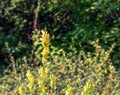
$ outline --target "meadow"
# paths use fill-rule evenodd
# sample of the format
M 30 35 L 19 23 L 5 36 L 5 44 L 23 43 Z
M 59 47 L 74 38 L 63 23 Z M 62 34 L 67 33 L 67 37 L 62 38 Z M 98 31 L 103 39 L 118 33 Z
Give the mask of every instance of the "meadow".
M 35 44 L 36 42 L 35 46 L 40 45 L 43 47 L 42 52 L 37 53 L 35 59 L 36 59 L 36 63 L 30 63 L 29 65 L 26 59 L 27 58 L 23 58 L 22 64 L 18 65 L 19 66 L 15 65 L 15 63 L 14 56 L 10 56 L 11 58 L 11 62 L 12 70 L 7 68 L 4 72 L 4 76 L 0 78 L 0 91 L 1 95 L 119 95 L 120 93 L 120 80 L 118 74 L 118 73 L 112 64 L 111 60 L 110 60 L 109 56 L 112 51 L 114 47 L 114 43 L 106 52 L 100 45 L 99 47 L 99 40 L 95 40 L 97 41 L 91 43 L 95 49 L 95 53 L 91 54 L 92 53 L 85 54 L 85 52 L 84 51 L 80 51 L 78 55 L 73 55 L 73 53 L 67 53 L 63 50 L 60 50 L 61 55 L 56 55 L 51 53 L 49 44 L 50 42 L 50 37 L 48 33 L 44 30 L 43 31 L 42 29 L 41 34 L 42 39 L 38 44 L 35 39 Z
M 0 3 L 0 95 L 120 95 L 120 0 L 56 0 L 1 0 Z

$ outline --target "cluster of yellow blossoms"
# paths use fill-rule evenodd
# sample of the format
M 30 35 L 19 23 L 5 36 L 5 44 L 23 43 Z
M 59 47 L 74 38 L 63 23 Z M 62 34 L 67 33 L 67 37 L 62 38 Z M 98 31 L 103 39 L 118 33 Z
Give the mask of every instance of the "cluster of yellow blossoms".
M 73 90 L 71 86 L 69 86 L 66 91 L 66 94 L 64 95 L 73 95 Z
M 48 75 L 49 69 L 48 68 L 40 67 L 38 70 L 38 72 L 40 76 L 40 80 L 38 80 L 39 87 L 41 91 L 42 94 L 45 94 L 46 90 L 45 81 Z
M 32 75 L 31 71 L 28 71 L 26 75 L 28 79 L 29 83 L 28 85 L 30 92 L 32 92 L 32 88 L 34 84 L 35 80 L 34 76 Z
M 92 95 L 89 93 L 91 93 L 94 87 L 93 83 L 89 80 L 89 82 L 88 80 L 85 86 L 84 87 L 83 93 L 82 91 L 81 95 Z
M 49 50 L 49 46 L 50 40 L 49 34 L 46 32 L 48 31 L 42 30 L 42 45 L 43 49 L 42 54 L 42 61 L 43 63 L 47 62 L 47 58 L 46 60 Z

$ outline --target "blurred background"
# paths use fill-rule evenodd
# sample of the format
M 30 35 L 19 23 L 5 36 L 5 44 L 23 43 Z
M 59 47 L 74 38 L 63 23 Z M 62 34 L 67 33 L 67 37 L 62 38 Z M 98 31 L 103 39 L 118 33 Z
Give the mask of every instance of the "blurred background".
M 114 64 L 117 68 L 120 67 L 120 13 L 120 0 L 0 0 L 0 71 L 10 65 L 10 56 L 13 55 L 16 63 L 22 63 L 22 59 L 25 57 L 29 63 L 29 61 L 32 55 L 33 44 L 33 40 L 32 37 L 35 29 L 42 30 L 42 29 L 46 29 L 50 35 L 51 41 L 50 45 L 51 47 L 51 53 L 60 55 L 60 51 L 56 51 L 62 49 L 66 52 L 70 52 L 74 54 L 78 54 L 80 50 L 84 50 L 86 52 L 91 53 L 95 51 L 93 47 L 91 47 L 91 43 L 92 41 L 96 41 L 96 39 L 99 39 L 99 43 L 103 49 L 108 50 L 111 45 L 115 43 L 115 47 L 112 52 L 110 56 Z

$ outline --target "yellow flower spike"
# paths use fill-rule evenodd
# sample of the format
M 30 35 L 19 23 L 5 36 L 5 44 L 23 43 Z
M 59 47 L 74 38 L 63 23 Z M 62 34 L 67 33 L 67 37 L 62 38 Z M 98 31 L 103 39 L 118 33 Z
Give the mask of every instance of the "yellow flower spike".
M 29 81 L 29 88 L 32 88 L 35 81 L 35 79 L 31 72 L 29 71 L 31 70 L 29 70 L 26 75 Z
M 49 47 L 50 39 L 49 35 L 46 30 L 42 30 L 41 33 L 42 31 L 42 44 L 43 50 L 41 54 L 42 54 L 42 61 L 43 63 L 47 62 L 47 59 L 46 59 L 49 52 Z
M 55 76 L 53 75 L 54 74 L 50 75 L 50 85 L 52 89 L 55 85 L 56 83 L 56 81 Z
M 31 76 L 30 83 L 32 87 L 33 85 L 35 80 L 33 76 Z
M 20 95 L 24 95 L 23 87 L 21 85 L 18 89 L 18 91 Z
M 68 87 L 66 91 L 66 94 L 64 95 L 73 95 L 73 91 L 72 87 Z
M 89 95 L 90 91 L 93 90 L 94 86 L 91 81 L 88 81 L 84 87 L 84 89 L 81 94 L 82 95 Z
M 41 93 L 45 93 L 46 92 L 46 88 L 45 85 L 44 80 L 39 80 L 38 82 L 40 90 L 43 92 Z
M 44 47 L 48 46 L 50 41 L 49 34 L 48 35 L 47 31 L 44 30 L 40 31 L 42 32 L 42 43 L 43 47 Z
M 49 48 L 47 47 L 45 47 L 42 52 L 43 53 L 41 53 L 43 58 L 46 58 L 48 54 L 49 50 Z

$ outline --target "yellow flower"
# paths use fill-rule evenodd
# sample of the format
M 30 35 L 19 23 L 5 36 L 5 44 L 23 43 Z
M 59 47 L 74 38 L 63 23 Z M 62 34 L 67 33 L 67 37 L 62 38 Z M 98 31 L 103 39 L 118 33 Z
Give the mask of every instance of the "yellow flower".
M 48 33 L 46 32 L 48 31 L 42 30 L 42 42 L 43 50 L 41 54 L 42 54 L 42 59 L 43 63 L 47 62 L 46 58 L 49 52 L 49 48 L 50 38 Z
M 49 70 L 48 68 L 40 67 L 38 70 L 38 72 L 40 76 L 40 80 L 38 80 L 39 87 L 43 94 L 45 94 L 46 90 L 45 83 L 45 81 L 47 77 Z
M 68 87 L 66 91 L 66 94 L 64 95 L 73 95 L 73 92 L 72 87 Z
M 35 79 L 31 72 L 29 71 L 31 70 L 29 70 L 26 75 L 29 81 L 29 86 L 31 89 L 34 83 Z
M 56 82 L 55 76 L 53 74 L 51 75 L 50 76 L 50 86 L 53 87 L 55 86 Z
M 38 80 L 39 87 L 43 94 L 44 93 L 46 92 L 46 88 L 45 85 L 44 80 Z
M 18 91 L 20 95 L 24 95 L 23 88 L 21 85 L 18 89 Z
M 91 81 L 88 81 L 84 87 L 84 89 L 82 93 L 80 94 L 83 95 L 89 95 L 90 91 L 92 91 L 94 87 L 94 86 Z
M 49 48 L 47 47 L 45 47 L 42 52 L 43 53 L 41 53 L 43 58 L 46 58 L 48 54 L 49 50 Z
M 46 32 L 48 31 L 42 30 L 42 45 L 43 47 L 47 47 L 48 46 L 50 41 L 49 34 Z

